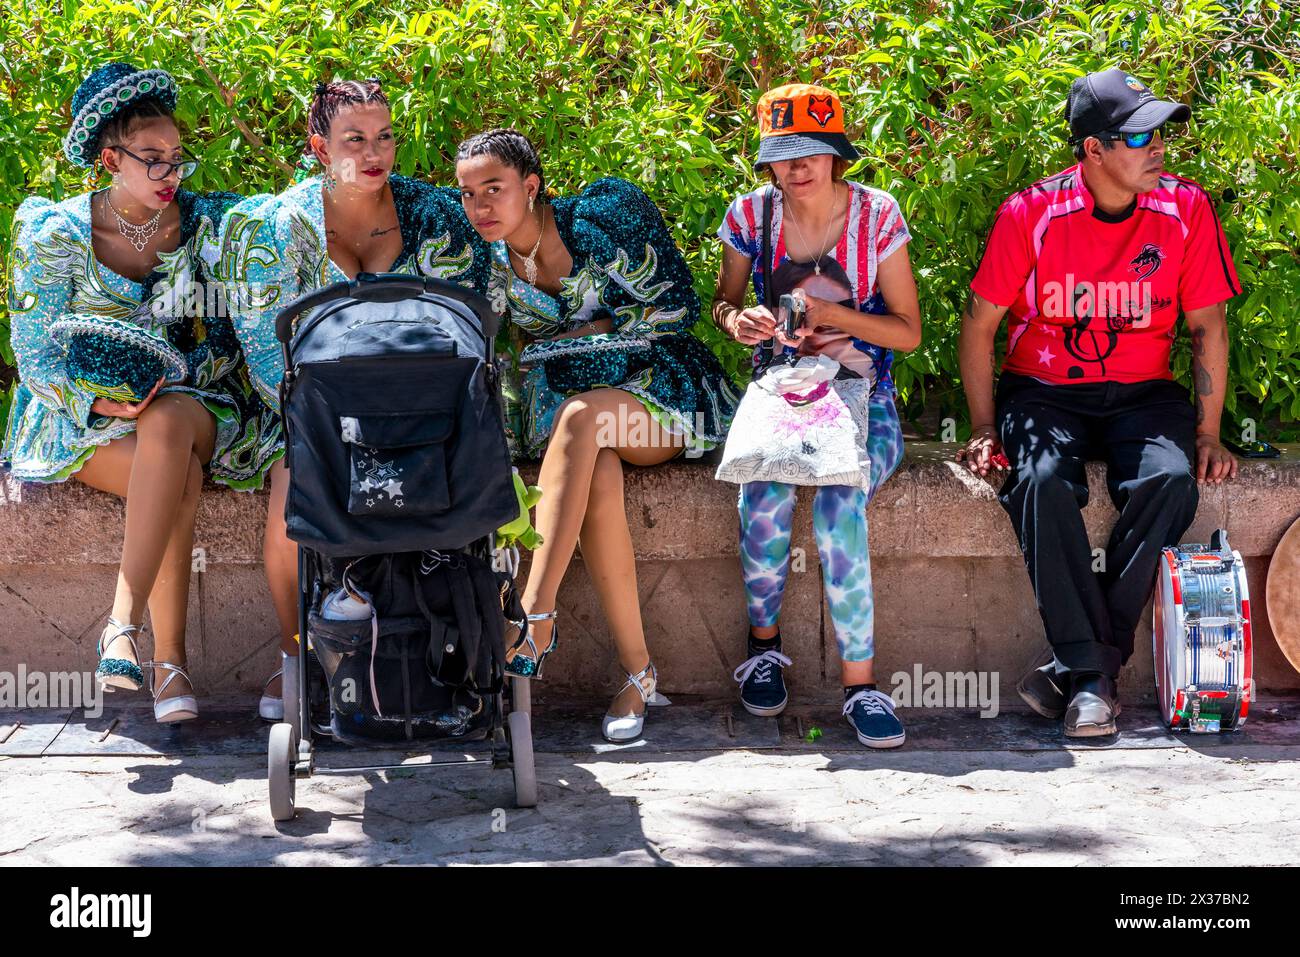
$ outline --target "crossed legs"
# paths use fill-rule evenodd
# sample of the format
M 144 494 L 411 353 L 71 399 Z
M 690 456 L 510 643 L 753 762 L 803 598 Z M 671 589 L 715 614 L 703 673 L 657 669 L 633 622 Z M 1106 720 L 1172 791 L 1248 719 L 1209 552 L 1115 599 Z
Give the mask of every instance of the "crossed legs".
M 577 546 L 580 542 L 584 561 L 608 621 L 622 667 L 633 675 L 649 663 L 639 605 L 634 558 L 623 493 L 623 462 L 646 467 L 665 462 L 681 451 L 682 443 L 662 429 L 636 397 L 619 389 L 598 389 L 566 400 L 556 413 L 551 437 L 542 464 L 538 483 L 544 492 L 536 510 L 536 528 L 545 541 L 534 553 L 522 604 L 532 613 L 554 609 L 559 587 Z M 643 701 L 631 687 L 623 690 L 608 711 L 612 715 L 639 713 Z M 550 646 L 552 621 L 532 622 L 536 646 L 540 652 Z
M 197 400 L 185 394 L 169 393 L 156 397 L 138 417 L 136 432 L 98 448 L 76 476 L 84 484 L 126 498 L 126 522 L 112 617 L 125 624 L 141 625 L 147 606 L 154 631 L 154 659 L 185 666 L 185 632 L 195 519 L 205 466 L 212 454 L 215 436 L 215 419 Z M 103 650 L 107 657 L 132 658 L 130 644 L 120 637 Z M 193 692 L 179 674 L 170 684 L 163 698 Z M 160 684 L 167 674 L 159 669 L 154 676 Z

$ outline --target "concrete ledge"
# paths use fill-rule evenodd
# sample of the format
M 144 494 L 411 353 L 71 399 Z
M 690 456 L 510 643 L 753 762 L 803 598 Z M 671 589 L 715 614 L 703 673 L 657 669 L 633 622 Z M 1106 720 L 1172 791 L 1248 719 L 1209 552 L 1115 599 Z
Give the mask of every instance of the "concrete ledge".
M 877 672 L 885 681 L 895 670 L 1001 671 L 1003 707 L 1019 705 L 1011 685 L 1043 644 L 1041 625 L 1010 525 L 996 500 L 996 484 L 969 475 L 952 460 L 954 446 L 912 441 L 900 468 L 869 509 L 876 598 Z M 638 559 L 638 582 L 648 640 L 668 693 L 730 694 L 731 671 L 743 656 L 745 605 L 737 558 L 736 487 L 716 482 L 707 463 L 683 461 L 658 468 L 626 470 L 627 509 Z M 111 602 L 122 533 L 123 504 L 73 481 L 55 487 L 18 483 L 5 475 L 0 481 L 0 668 L 85 669 L 94 662 L 94 644 Z M 190 662 L 202 691 L 256 690 L 272 668 L 275 625 L 260 564 L 266 497 L 212 489 L 204 493 L 197 522 L 196 547 L 203 549 L 203 571 L 196 574 L 190 599 Z M 1300 516 L 1300 447 L 1288 447 L 1280 460 L 1243 462 L 1236 482 L 1203 491 L 1196 521 L 1185 540 L 1205 540 L 1215 527 L 1225 526 L 1246 560 L 1255 603 L 1256 671 L 1264 691 L 1300 690 L 1300 678 L 1276 647 L 1261 598 L 1270 556 L 1283 532 Z M 819 697 L 838 683 L 835 643 L 825 614 L 809 507 L 797 510 L 794 546 L 802 550 L 804 572 L 791 572 L 782 620 L 786 651 L 795 661 L 790 683 L 799 697 Z M 622 681 L 602 615 L 579 556 L 560 594 L 562 651 L 548 663 L 548 690 L 606 694 Z M 1092 496 L 1084 517 L 1093 544 L 1103 546 L 1114 518 L 1100 464 L 1088 467 Z M 1150 696 L 1151 664 L 1145 631 L 1124 678 L 1126 694 Z

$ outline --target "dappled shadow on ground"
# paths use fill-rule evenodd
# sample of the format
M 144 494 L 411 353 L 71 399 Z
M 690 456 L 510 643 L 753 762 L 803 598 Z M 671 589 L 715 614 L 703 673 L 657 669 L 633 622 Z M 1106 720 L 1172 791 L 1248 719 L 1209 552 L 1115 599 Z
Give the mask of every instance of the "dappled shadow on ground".
M 157 728 L 147 709 L 121 709 L 90 721 L 75 715 L 42 749 L 66 780 L 50 800 L 74 809 L 106 862 L 125 864 L 493 863 L 980 864 L 1026 860 L 1070 862 L 1120 855 L 1157 827 L 1128 817 L 1132 797 L 1179 806 L 1190 783 L 1167 763 L 1179 751 L 1189 760 L 1283 766 L 1300 758 L 1300 703 L 1287 700 L 1258 707 L 1241 735 L 1213 738 L 1172 737 L 1141 707 L 1125 711 L 1120 735 L 1099 745 L 1066 747 L 1058 727 L 1029 715 L 904 714 L 910 740 L 903 749 L 873 752 L 859 746 L 835 707 L 795 705 L 780 720 L 752 718 L 730 702 L 679 701 L 651 714 L 644 741 L 616 749 L 599 740 L 600 704 L 549 702 L 535 712 L 540 802 L 536 809 L 516 809 L 510 770 L 493 770 L 486 744 L 459 747 L 479 760 L 476 766 L 423 769 L 430 752 L 361 750 L 325 745 L 318 754 L 318 766 L 340 768 L 402 763 L 396 770 L 322 774 L 297 782 L 299 816 L 279 825 L 269 820 L 264 726 L 253 719 L 249 702 L 205 709 L 205 720 L 184 728 Z M 1248 803 L 1268 789 L 1246 781 L 1235 784 Z M 101 759 L 94 774 L 78 771 L 77 760 Z M 66 852 L 75 847 L 75 835 L 59 839 Z

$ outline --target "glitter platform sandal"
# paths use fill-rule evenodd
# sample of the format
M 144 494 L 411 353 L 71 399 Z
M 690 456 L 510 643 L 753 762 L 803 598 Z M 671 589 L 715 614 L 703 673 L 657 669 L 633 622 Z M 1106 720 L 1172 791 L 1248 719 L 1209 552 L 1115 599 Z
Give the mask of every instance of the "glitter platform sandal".
M 138 625 L 125 625 L 110 616 L 97 644 L 97 654 L 99 660 L 94 674 L 101 688 L 106 691 L 117 689 L 137 691 L 144 687 L 145 679 L 139 660 L 139 653 L 136 639 L 142 628 Z M 130 644 L 133 659 L 103 657 L 105 651 L 118 637 L 125 637 Z

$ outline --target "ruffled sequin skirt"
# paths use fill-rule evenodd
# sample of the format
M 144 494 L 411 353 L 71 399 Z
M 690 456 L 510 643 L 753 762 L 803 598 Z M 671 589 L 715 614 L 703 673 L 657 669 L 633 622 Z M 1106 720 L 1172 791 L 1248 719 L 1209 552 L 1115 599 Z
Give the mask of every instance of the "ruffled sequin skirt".
M 192 395 L 215 417 L 216 431 L 213 455 L 208 468 L 213 481 L 237 490 L 261 489 L 269 468 L 285 454 L 281 419 L 259 399 L 249 378 L 246 365 L 242 364 L 206 388 L 177 385 L 158 390 Z M 88 428 L 76 425 L 69 417 L 49 407 L 20 383 L 16 390 L 0 459 L 9 464 L 11 474 L 19 480 L 55 483 L 67 480 L 82 468 L 98 448 L 135 431 L 136 420 L 94 415 Z
M 636 397 L 654 420 L 686 450 L 706 451 L 723 442 L 740 397 L 714 355 L 702 341 L 687 332 L 655 339 L 651 343 L 651 358 L 647 367 L 615 386 Z M 556 410 L 574 393 L 557 391 L 548 384 L 543 366 L 539 365 L 504 378 L 508 437 L 514 459 L 540 459 L 552 432 Z

